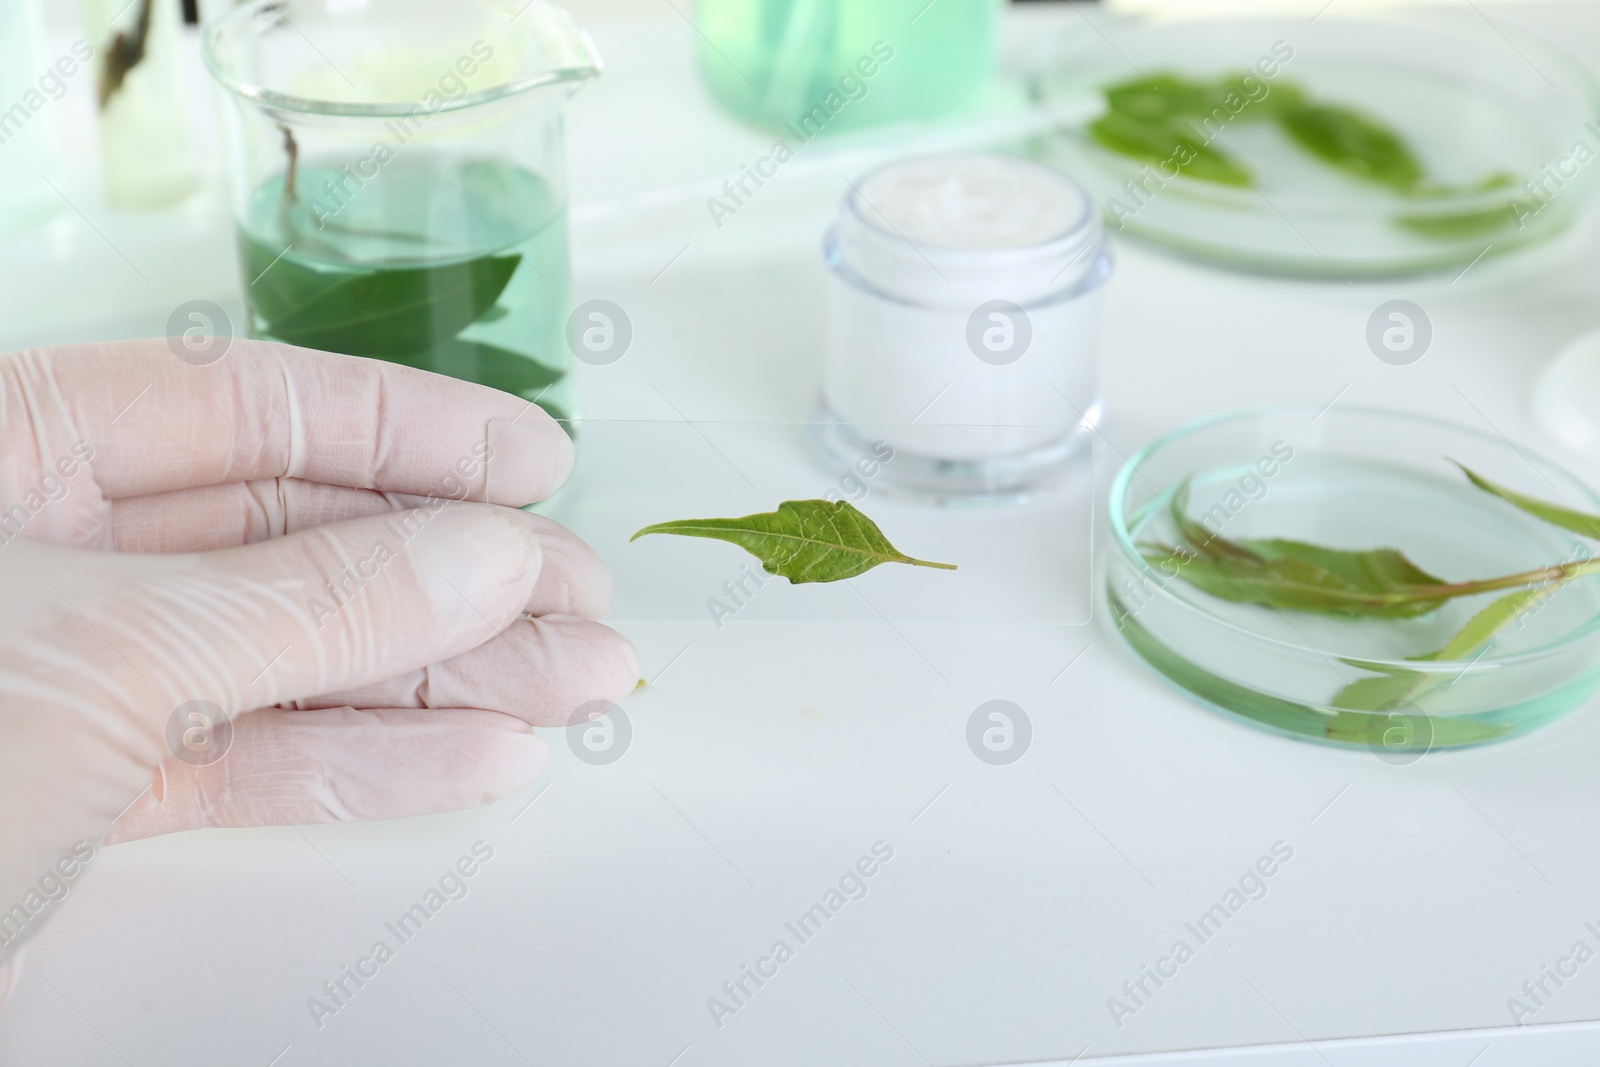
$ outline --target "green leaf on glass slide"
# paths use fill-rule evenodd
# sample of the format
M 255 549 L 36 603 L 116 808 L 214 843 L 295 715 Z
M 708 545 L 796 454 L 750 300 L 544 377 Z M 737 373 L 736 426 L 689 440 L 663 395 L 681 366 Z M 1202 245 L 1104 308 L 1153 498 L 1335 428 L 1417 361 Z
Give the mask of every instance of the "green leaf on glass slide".
M 759 559 L 768 573 L 786 578 L 792 583 L 831 582 L 855 577 L 883 563 L 897 563 L 955 571 L 956 565 L 919 560 L 899 552 L 871 520 L 846 501 L 803 500 L 782 502 L 776 511 L 737 518 L 679 520 L 651 525 L 639 530 L 630 541 L 649 534 L 667 534 L 723 540 L 738 545 Z
M 1395 132 L 1371 118 L 1351 109 L 1332 105 L 1304 104 L 1283 112 L 1278 118 L 1286 133 L 1305 150 L 1325 162 L 1361 179 L 1385 185 L 1403 192 L 1414 188 L 1423 178 L 1423 168 L 1406 144 Z
M 564 371 L 546 366 L 519 352 L 480 342 L 452 338 L 435 344 L 424 352 L 387 356 L 390 361 L 489 386 L 530 399 L 538 399 L 538 394 L 564 377 Z
M 519 254 L 504 256 L 487 256 L 468 261 L 427 267 L 381 269 L 339 281 L 280 318 L 269 321 L 268 333 L 288 343 L 357 355 L 390 357 L 418 352 L 459 333 L 492 307 L 522 260 Z
M 1504 500 L 1546 522 L 1591 539 L 1600 539 L 1600 518 L 1535 499 L 1516 492 L 1489 480 L 1462 465 L 1457 464 L 1466 476 L 1475 486 Z
M 1231 540 L 1212 533 L 1186 515 L 1189 486 L 1187 479 L 1174 492 L 1169 510 L 1188 552 L 1170 548 L 1144 555 L 1151 565 L 1176 564 L 1180 578 L 1221 599 L 1291 610 L 1352 617 L 1407 618 L 1428 614 L 1451 597 L 1443 581 L 1423 571 L 1396 549 L 1343 550 L 1283 539 Z

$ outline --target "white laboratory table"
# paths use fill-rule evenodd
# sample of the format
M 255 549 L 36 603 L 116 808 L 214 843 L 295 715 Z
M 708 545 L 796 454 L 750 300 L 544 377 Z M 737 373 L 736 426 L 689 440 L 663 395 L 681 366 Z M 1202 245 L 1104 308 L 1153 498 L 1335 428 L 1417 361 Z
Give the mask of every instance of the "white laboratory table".
M 980 618 L 792 611 L 781 588 L 724 626 L 653 598 L 637 556 L 605 542 L 620 578 L 617 624 L 638 642 L 649 685 L 625 704 L 634 735 L 624 758 L 603 767 L 579 761 L 557 734 L 550 769 L 534 789 L 483 810 L 386 824 L 201 832 L 106 849 L 31 946 L 20 989 L 0 1020 L 0 1063 L 22 1067 L 141 1065 L 929 1065 L 1010 1064 L 1471 1065 L 1592 1063 L 1600 1054 L 1600 962 L 1588 962 L 1519 1021 L 1507 1004 L 1600 926 L 1600 708 L 1592 707 L 1529 737 L 1475 751 L 1431 754 L 1409 766 L 1269 736 L 1195 707 L 1141 668 L 1090 604 L 1087 561 L 1075 601 L 1009 624 L 1004 601 Z M 576 297 L 613 299 L 633 320 L 634 348 L 614 366 L 579 368 L 585 416 L 638 435 L 634 450 L 587 449 L 569 507 L 597 495 L 729 476 L 708 453 L 687 473 L 662 466 L 683 451 L 683 422 L 748 438 L 738 461 L 784 469 L 782 426 L 803 419 L 816 386 L 821 278 L 817 240 L 849 173 L 883 145 L 815 151 L 719 228 L 703 201 L 767 142 L 711 112 L 693 75 L 693 30 L 664 3 L 658 16 L 591 22 L 611 69 L 569 111 Z M 1108 418 L 1096 461 L 1101 487 L 1123 456 L 1192 417 L 1265 403 L 1368 404 L 1429 412 L 1548 449 L 1526 413 L 1527 380 L 1571 336 L 1600 324 L 1600 230 L 1588 224 L 1548 247 L 1445 276 L 1360 284 L 1292 282 L 1209 270 L 1119 242 L 1102 343 Z M 198 296 L 239 308 L 229 226 L 214 150 L 205 193 L 156 217 L 119 216 L 98 202 L 83 99 L 59 104 L 67 207 L 47 228 L 0 243 L 0 344 L 159 334 L 173 306 Z M 307 1005 L 479 841 L 493 859 L 335 1013 L 316 1018 Z M 1281 859 L 1264 889 L 1159 986 L 1142 973 L 1275 847 Z M 1377 361 L 1363 341 L 1368 314 L 1393 297 L 1422 305 L 1435 327 L 1429 354 L 1406 368 Z M 1600 62 L 1600 7 L 1574 3 L 1478 7 Z M 1003 767 L 978 760 L 965 741 L 969 715 L 992 698 L 1025 708 L 1034 734 L 1024 758 Z M 787 928 L 877 848 L 867 889 L 802 941 Z M 1052 7 L 1011 16 L 1012 59 L 1048 33 L 1085 30 L 1076 10 Z M 711 552 L 708 566 L 732 578 L 740 561 Z M 781 965 L 761 962 L 782 939 L 793 951 Z M 1600 463 L 1569 462 L 1600 484 Z

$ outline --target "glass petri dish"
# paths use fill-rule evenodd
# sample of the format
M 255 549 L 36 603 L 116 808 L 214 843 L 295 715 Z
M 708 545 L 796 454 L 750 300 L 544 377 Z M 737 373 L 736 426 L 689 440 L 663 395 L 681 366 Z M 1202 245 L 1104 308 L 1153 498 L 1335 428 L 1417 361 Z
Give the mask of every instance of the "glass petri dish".
M 1456 13 L 1346 17 L 1330 11 L 1316 19 L 1234 18 L 1198 21 L 1112 20 L 1097 28 L 1081 26 L 1051 48 L 1031 78 L 1032 94 L 1042 103 L 1102 94 L 1106 88 L 1166 74 L 1208 80 L 1251 72 L 1269 91 L 1231 114 L 1193 127 L 1202 143 L 1226 153 L 1248 173 L 1248 182 L 1232 185 L 1164 173 L 1158 165 L 1109 150 L 1092 136 L 1088 123 L 1064 126 L 1035 142 L 1035 153 L 1091 186 L 1113 231 L 1148 240 L 1176 253 L 1244 270 L 1325 278 L 1381 277 L 1450 269 L 1547 239 L 1570 225 L 1591 198 L 1599 169 L 1586 164 L 1600 154 L 1600 86 L 1574 61 L 1546 44 Z M 1312 156 L 1264 116 L 1272 93 L 1299 88 L 1312 102 L 1356 110 L 1398 133 L 1422 166 L 1424 179 L 1406 190 L 1355 177 Z
M 1561 467 L 1506 440 L 1441 421 L 1381 410 L 1272 408 L 1214 418 L 1178 430 L 1135 455 L 1113 481 L 1108 508 L 1114 543 L 1105 589 L 1109 619 L 1145 663 L 1197 702 L 1282 735 L 1348 747 L 1367 747 L 1386 759 L 1411 760 L 1431 749 L 1461 747 L 1504 739 L 1529 731 L 1582 705 L 1600 686 L 1600 581 L 1590 576 L 1560 584 L 1470 659 L 1418 659 L 1441 649 L 1499 593 L 1453 599 L 1429 614 L 1407 619 L 1353 619 L 1224 600 L 1202 591 L 1150 558 L 1149 545 L 1174 545 L 1173 498 L 1188 484 L 1187 515 L 1228 540 L 1282 538 L 1349 550 L 1392 548 L 1445 582 L 1490 578 L 1588 558 L 1596 546 L 1470 485 L 1453 460 L 1519 492 L 1591 514 L 1600 513 L 1600 497 Z

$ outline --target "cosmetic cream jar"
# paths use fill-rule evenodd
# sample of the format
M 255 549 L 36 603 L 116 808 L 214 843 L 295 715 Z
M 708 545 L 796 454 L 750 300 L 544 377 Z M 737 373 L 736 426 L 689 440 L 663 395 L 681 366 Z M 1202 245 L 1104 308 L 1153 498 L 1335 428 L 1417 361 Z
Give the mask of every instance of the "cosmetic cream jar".
M 996 155 L 934 155 L 893 162 L 854 182 L 823 245 L 829 271 L 827 343 L 816 435 L 832 462 L 850 464 L 883 440 L 896 455 L 880 476 L 880 484 L 913 495 L 936 498 L 1011 497 L 1054 483 L 1089 457 L 1088 432 L 1100 415 L 1094 352 L 1099 294 L 1112 269 L 1100 216 L 1085 190 L 1061 172 L 1023 159 Z

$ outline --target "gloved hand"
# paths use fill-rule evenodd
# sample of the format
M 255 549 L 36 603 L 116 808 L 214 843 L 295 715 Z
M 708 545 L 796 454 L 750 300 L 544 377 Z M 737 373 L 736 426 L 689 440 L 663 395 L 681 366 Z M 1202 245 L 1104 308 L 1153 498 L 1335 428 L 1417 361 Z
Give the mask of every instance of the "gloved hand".
M 637 682 L 637 656 L 627 640 L 595 621 L 608 609 L 611 580 L 597 555 L 554 522 L 512 509 L 550 495 L 570 473 L 574 451 L 563 430 L 534 405 L 497 391 L 391 364 L 240 340 L 213 366 L 190 366 L 160 340 L 24 351 L 0 358 L 0 987 L 15 949 L 55 907 L 40 881 L 98 844 L 193 828 L 385 818 L 482 805 L 525 788 L 541 769 L 549 749 L 530 727 L 563 724 L 589 700 L 621 700 Z M 231 747 L 209 764 L 229 728 L 201 700 L 231 716 Z

